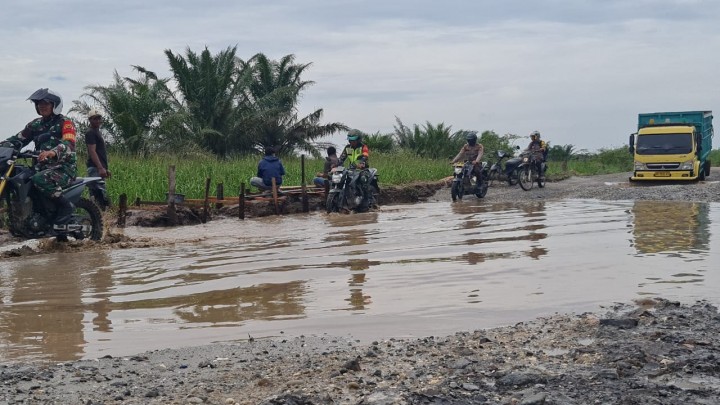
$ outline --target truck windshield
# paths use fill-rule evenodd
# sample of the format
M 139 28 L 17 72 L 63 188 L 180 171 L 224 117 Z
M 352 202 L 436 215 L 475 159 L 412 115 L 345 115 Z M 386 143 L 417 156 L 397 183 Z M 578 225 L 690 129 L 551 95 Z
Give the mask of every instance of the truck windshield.
M 644 134 L 637 137 L 636 153 L 640 155 L 686 154 L 692 152 L 692 134 Z

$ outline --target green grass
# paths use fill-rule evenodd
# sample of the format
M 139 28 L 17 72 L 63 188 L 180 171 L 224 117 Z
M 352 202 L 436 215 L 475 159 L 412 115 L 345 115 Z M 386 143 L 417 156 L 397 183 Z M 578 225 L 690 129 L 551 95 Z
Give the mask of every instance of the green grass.
M 186 198 L 200 198 L 204 196 L 205 179 L 209 177 L 211 181 L 210 193 L 214 196 L 217 183 L 223 183 L 226 196 L 237 196 L 242 182 L 249 188 L 249 179 L 256 174 L 259 158 L 246 157 L 227 160 L 221 160 L 208 156 L 198 156 L 189 158 L 167 157 L 142 158 L 118 155 L 111 155 L 109 158 L 112 177 L 107 183 L 107 189 L 113 201 L 117 201 L 120 194 L 127 194 L 129 201 L 139 198 L 145 201 L 163 201 L 168 188 L 168 167 L 173 164 L 176 168 L 176 192 L 185 194 Z M 429 181 L 438 180 L 451 174 L 450 164 L 445 161 L 421 159 L 408 154 L 395 154 L 391 155 L 375 154 L 371 158 L 371 165 L 378 169 L 380 184 L 403 184 L 419 181 Z M 284 186 L 301 186 L 301 159 L 297 157 L 281 159 L 287 173 L 283 181 Z M 306 159 L 306 169 L 305 180 L 306 184 L 312 185 L 312 178 L 323 169 L 323 159 Z M 81 164 L 80 172 L 85 174 L 85 167 Z M 82 157 L 78 161 L 85 162 Z
M 203 198 L 205 179 L 209 177 L 211 181 L 210 194 L 214 196 L 217 183 L 223 183 L 226 196 L 238 196 L 241 182 L 249 188 L 249 178 L 255 175 L 259 157 L 246 157 L 223 160 L 210 156 L 177 157 L 171 156 L 140 158 L 113 154 L 109 158 L 113 176 L 108 182 L 107 187 L 113 201 L 117 201 L 120 194 L 126 193 L 130 202 L 139 197 L 145 201 L 163 201 L 168 188 L 168 167 L 174 164 L 176 168 L 176 192 L 185 194 L 187 198 Z M 436 181 L 451 175 L 452 170 L 448 159 L 435 160 L 421 158 L 409 153 L 371 153 L 371 166 L 378 169 L 380 185 L 398 185 L 426 181 Z M 619 149 L 604 150 L 595 155 L 587 156 L 569 161 L 565 171 L 561 162 L 548 162 L 548 178 L 552 180 L 565 178 L 574 175 L 591 175 L 632 171 L 632 157 L 624 147 Z M 291 158 L 281 158 L 287 172 L 283 185 L 288 186 L 299 186 L 301 182 L 301 160 L 298 156 Z M 323 159 L 306 159 L 305 183 L 312 186 L 312 179 L 323 167 Z M 720 150 L 712 150 L 711 159 L 717 165 L 720 161 Z M 85 174 L 85 167 L 81 164 L 80 173 Z M 78 161 L 83 163 L 86 158 L 79 156 Z

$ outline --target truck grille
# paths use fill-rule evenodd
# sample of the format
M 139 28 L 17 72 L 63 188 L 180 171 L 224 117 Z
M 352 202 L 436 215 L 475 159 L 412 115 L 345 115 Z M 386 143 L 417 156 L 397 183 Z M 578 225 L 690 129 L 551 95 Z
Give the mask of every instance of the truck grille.
M 655 163 L 653 164 L 647 164 L 647 168 L 650 170 L 677 170 L 681 164 L 677 163 Z

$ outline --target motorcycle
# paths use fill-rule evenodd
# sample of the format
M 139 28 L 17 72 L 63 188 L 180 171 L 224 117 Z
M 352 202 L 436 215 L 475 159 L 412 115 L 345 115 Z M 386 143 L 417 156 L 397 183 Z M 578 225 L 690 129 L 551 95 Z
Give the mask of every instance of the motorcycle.
M 489 183 L 488 180 L 488 162 L 481 162 L 480 179 L 476 179 L 476 177 L 473 173 L 473 162 L 468 160 L 463 163 L 459 162 L 454 164 L 454 168 L 453 179 L 451 187 L 451 196 L 453 201 L 462 200 L 464 195 L 472 193 L 478 198 L 484 198 L 487 193 Z
M 379 193 L 378 178 L 377 169 L 373 168 L 368 169 L 369 182 L 368 187 L 368 195 L 364 196 L 360 182 L 361 170 L 354 167 L 348 167 L 338 166 L 330 170 L 330 187 L 326 201 L 326 210 L 328 213 L 346 211 L 364 212 L 371 208 L 377 207 L 377 197 Z
M 514 175 L 516 171 L 511 171 L 510 175 L 506 175 L 507 162 L 503 166 L 503 159 L 507 158 L 509 159 L 511 155 L 502 150 L 496 150 L 497 161 L 491 165 L 488 174 L 488 182 L 490 187 L 493 183 L 497 181 L 507 181 L 509 185 L 513 185 L 517 184 L 517 177 Z
M 524 191 L 529 191 L 533 186 L 536 182 L 539 188 L 543 188 L 545 184 L 544 176 L 541 175 L 544 170 L 544 164 L 542 161 L 542 152 L 525 151 L 519 156 L 523 159 L 516 169 L 519 184 Z
M 57 209 L 51 200 L 39 193 L 32 185 L 31 178 L 39 169 L 37 165 L 38 154 L 31 152 L 19 152 L 12 148 L 0 147 L 0 198 L 6 206 L 7 225 L 12 235 L 32 239 L 56 236 L 58 240 L 66 241 L 68 236 L 81 240 L 87 238 L 97 241 L 101 239 L 103 231 L 102 215 L 98 206 L 90 200 L 81 196 L 87 185 L 102 180 L 98 177 L 86 178 L 78 178 L 63 190 L 63 195 L 74 205 L 75 209 L 70 221 L 64 225 L 52 225 Z M 18 163 L 17 159 L 32 159 L 33 164 L 27 165 Z

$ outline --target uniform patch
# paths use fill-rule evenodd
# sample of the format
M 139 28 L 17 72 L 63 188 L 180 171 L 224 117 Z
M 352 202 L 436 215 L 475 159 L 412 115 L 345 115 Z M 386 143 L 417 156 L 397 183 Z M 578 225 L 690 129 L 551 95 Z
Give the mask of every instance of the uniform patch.
M 73 143 L 77 142 L 76 141 L 76 131 L 75 127 L 71 121 L 65 121 L 62 128 L 62 140 L 65 141 L 69 141 Z

